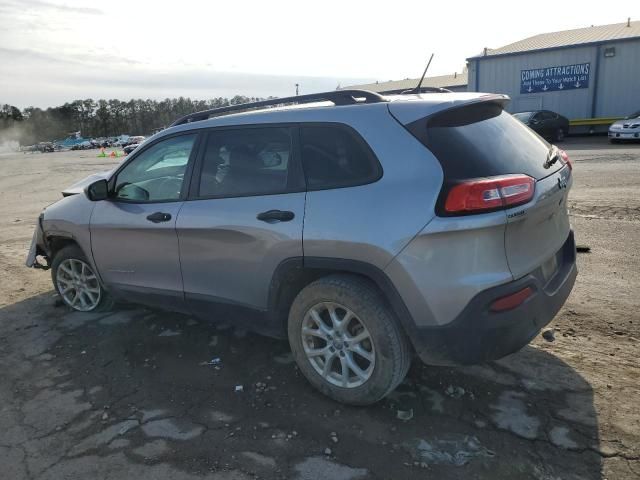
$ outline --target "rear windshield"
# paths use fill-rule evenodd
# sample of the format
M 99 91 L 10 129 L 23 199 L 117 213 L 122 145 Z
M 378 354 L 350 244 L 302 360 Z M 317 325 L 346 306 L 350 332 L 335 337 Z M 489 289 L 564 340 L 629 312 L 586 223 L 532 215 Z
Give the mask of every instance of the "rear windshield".
M 543 168 L 551 146 L 534 132 L 503 110 L 502 104 L 486 102 L 452 109 L 415 122 L 409 125 L 410 130 L 437 158 L 441 164 L 447 182 L 472 178 L 523 173 L 537 179 L 544 178 L 562 167 L 562 162 L 557 162 L 550 168 Z

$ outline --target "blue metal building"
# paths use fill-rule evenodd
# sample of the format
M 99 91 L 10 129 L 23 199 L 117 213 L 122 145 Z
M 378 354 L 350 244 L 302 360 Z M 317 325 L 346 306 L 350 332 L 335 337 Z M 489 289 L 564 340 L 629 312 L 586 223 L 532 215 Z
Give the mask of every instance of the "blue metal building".
M 624 23 L 591 27 L 538 35 L 495 49 L 486 49 L 479 55 L 468 58 L 468 90 L 508 94 L 513 99 L 508 108 L 511 112 L 545 109 L 557 112 L 571 119 L 572 131 L 599 129 L 616 119 L 640 109 L 640 21 L 629 21 Z

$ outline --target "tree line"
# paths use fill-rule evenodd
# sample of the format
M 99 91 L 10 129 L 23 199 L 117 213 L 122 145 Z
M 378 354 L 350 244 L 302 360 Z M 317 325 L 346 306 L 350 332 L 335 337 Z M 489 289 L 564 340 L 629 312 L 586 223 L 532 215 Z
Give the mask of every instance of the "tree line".
M 30 145 L 38 142 L 58 140 L 66 137 L 72 132 L 80 131 L 83 137 L 106 137 L 124 134 L 137 135 L 148 135 L 155 130 L 168 126 L 176 119 L 187 114 L 208 109 L 262 100 L 255 97 L 235 96 L 229 99 L 221 97 L 205 100 L 194 100 L 182 97 L 162 100 L 134 99 L 127 101 L 94 99 L 76 100 L 60 106 L 43 109 L 34 107 L 29 107 L 22 110 L 8 104 L 0 105 L 0 141 L 17 141 L 22 145 Z

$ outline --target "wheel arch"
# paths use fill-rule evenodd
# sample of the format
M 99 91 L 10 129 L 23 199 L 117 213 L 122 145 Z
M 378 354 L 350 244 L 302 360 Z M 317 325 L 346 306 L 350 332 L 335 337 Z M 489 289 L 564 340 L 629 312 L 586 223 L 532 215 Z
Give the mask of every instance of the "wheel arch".
M 72 235 L 61 232 L 54 232 L 45 235 L 46 250 L 47 256 L 47 262 L 50 266 L 52 265 L 56 254 L 66 247 L 73 246 L 77 247 L 83 254 L 86 260 L 93 269 L 102 285 L 106 289 L 99 270 L 95 264 L 91 250 L 87 251 L 77 239 Z
M 348 274 L 363 278 L 370 282 L 379 292 L 398 320 L 405 334 L 411 339 L 411 333 L 416 328 L 410 313 L 395 286 L 383 270 L 369 263 L 356 260 L 328 257 L 309 257 L 305 256 L 286 259 L 278 265 L 273 275 L 269 289 L 268 310 L 270 318 L 278 328 L 286 332 L 289 310 L 294 299 L 301 290 L 314 281 L 324 276 L 336 274 Z
M 68 246 L 72 245 L 76 246 L 86 255 L 79 243 L 72 236 L 68 235 L 55 234 L 45 235 L 48 257 L 51 262 L 55 256 L 59 251 Z

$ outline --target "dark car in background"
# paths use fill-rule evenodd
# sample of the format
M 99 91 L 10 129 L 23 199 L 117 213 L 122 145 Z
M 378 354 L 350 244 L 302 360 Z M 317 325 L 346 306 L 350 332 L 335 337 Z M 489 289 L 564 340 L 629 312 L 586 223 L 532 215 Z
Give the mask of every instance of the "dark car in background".
M 90 149 L 95 148 L 95 147 L 91 141 L 84 141 L 73 145 L 72 145 L 70 149 L 73 150 L 86 150 Z
M 132 145 L 137 145 L 141 143 L 145 140 L 146 137 L 142 136 L 132 136 L 128 138 L 128 139 L 122 146 L 124 147 Z
M 140 144 L 138 143 L 132 143 L 134 144 L 129 144 L 123 148 L 123 150 L 126 156 L 127 155 L 134 151 Z
M 569 131 L 569 120 L 565 117 L 555 112 L 547 110 L 540 110 L 538 111 L 531 111 L 514 113 L 513 116 L 528 126 L 541 136 L 552 141 L 562 141 Z

